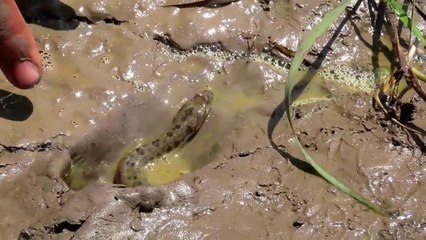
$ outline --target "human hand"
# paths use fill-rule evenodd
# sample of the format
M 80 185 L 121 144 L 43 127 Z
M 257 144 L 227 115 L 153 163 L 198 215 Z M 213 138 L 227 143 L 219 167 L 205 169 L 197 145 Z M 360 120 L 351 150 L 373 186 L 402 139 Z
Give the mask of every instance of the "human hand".
M 0 0 L 0 67 L 7 79 L 15 86 L 22 89 L 31 88 L 40 81 L 42 69 L 41 64 L 41 58 L 36 43 L 19 10 L 14 0 Z

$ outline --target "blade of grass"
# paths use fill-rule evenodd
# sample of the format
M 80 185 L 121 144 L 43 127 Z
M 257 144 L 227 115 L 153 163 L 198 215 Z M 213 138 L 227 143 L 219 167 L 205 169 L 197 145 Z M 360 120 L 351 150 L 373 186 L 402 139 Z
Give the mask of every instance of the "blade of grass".
M 416 76 L 414 77 L 416 77 L 423 82 L 425 82 L 426 84 L 426 74 L 422 72 L 414 67 L 412 67 L 413 74 Z
M 295 84 L 297 72 L 307 54 L 316 40 L 324 34 L 332 23 L 344 12 L 346 7 L 351 3 L 351 0 L 343 0 L 333 9 L 326 14 L 320 23 L 317 24 L 306 36 L 299 47 L 293 60 L 291 66 L 286 84 L 285 93 L 286 102 L 285 106 L 285 110 L 290 127 L 294 135 L 297 136 L 292 122 L 290 113 L 292 101 L 291 93 Z M 348 187 L 343 183 L 330 174 L 312 159 L 303 147 L 298 138 L 296 138 L 299 146 L 305 158 L 312 166 L 324 179 L 337 188 L 371 209 L 383 215 L 387 215 L 388 213 Z
M 425 44 L 426 40 L 422 33 L 412 21 L 405 11 L 403 9 L 402 4 L 395 0 L 384 0 L 391 8 L 398 17 L 405 27 L 408 27 L 412 29 L 412 33 L 417 37 L 420 42 L 420 43 Z

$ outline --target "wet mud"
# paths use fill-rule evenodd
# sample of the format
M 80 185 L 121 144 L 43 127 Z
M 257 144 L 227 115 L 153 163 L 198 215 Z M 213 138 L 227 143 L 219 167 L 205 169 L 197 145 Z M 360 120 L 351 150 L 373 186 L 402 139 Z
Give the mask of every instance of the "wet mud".
M 182 58 L 172 54 L 167 46 L 154 40 L 154 36 L 167 34 L 185 50 L 202 43 L 220 43 L 229 51 L 240 53 L 260 53 L 270 40 L 294 50 L 302 36 L 331 9 L 335 1 L 324 3 L 309 1 L 234 1 L 226 6 L 214 7 L 178 8 L 161 6 L 179 4 L 185 1 L 62 1 L 46 0 L 34 2 L 17 1 L 34 33 L 43 58 L 44 75 L 40 84 L 32 90 L 16 90 L 5 80 L 0 82 L 2 107 L 0 111 L 2 138 L 0 142 L 0 239 L 314 239 L 424 239 L 426 235 L 425 145 L 422 137 L 409 133 L 393 124 L 381 113 L 373 109 L 371 92 L 350 90 L 338 81 L 315 81 L 305 89 L 302 98 L 322 100 L 295 106 L 292 116 L 299 137 L 303 145 L 324 168 L 378 205 L 395 213 L 391 216 L 381 216 L 356 202 L 321 179 L 303 159 L 283 114 L 283 98 L 286 73 L 270 64 L 243 59 L 226 61 L 213 57 L 194 55 Z M 154 171 L 154 178 L 165 184 L 128 188 L 112 183 L 114 164 L 121 149 L 135 138 L 150 138 L 164 131 L 183 102 L 204 89 L 209 89 L 215 94 L 210 116 L 196 137 L 182 150 L 180 159 Z M 367 65 L 388 67 L 392 59 L 386 38 L 374 39 L 374 29 L 371 25 L 374 5 L 358 2 L 359 7 L 350 18 L 343 16 L 315 46 L 308 57 L 315 60 L 321 58 L 322 67 L 343 64 L 354 67 Z M 94 176 L 72 187 L 65 177 L 77 153 Z M 412 126 L 426 128 L 425 104 L 410 95 L 404 101 L 413 101 L 417 108 Z M 174 181 L 161 181 L 183 169 L 189 173 Z

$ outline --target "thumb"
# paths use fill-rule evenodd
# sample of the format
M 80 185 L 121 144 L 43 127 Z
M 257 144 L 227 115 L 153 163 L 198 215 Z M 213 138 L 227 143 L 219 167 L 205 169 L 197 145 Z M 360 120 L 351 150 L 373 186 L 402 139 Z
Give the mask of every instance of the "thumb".
M 8 80 L 14 85 L 19 88 L 31 88 L 40 81 L 42 69 L 41 66 L 41 58 L 36 43 L 19 10 L 14 0 L 0 0 L 0 51 L 1 55 L 0 60 L 0 67 Z

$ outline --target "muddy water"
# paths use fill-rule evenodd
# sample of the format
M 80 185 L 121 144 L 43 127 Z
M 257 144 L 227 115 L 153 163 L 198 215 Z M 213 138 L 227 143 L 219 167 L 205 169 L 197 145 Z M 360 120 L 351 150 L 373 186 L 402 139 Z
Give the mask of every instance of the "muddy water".
M 203 56 L 193 56 L 183 59 L 175 59 L 153 39 L 154 34 L 170 33 L 173 39 L 186 49 L 200 43 L 221 42 L 226 48 L 239 53 L 247 52 L 247 40 L 259 54 L 269 38 L 294 50 L 300 38 L 332 5 L 308 2 L 271 1 L 269 11 L 265 11 L 257 1 L 243 0 L 218 9 L 201 8 L 191 9 L 161 8 L 163 4 L 173 4 L 179 1 L 39 1 L 25 7 L 37 24 L 31 25 L 44 57 L 45 74 L 40 85 L 29 91 L 15 90 L 5 80 L 0 83 L 2 89 L 24 96 L 31 101 L 33 107 L 24 121 L 1 119 L 2 145 L 15 147 L 1 151 L 0 214 L 4 217 L 0 224 L 1 238 L 60 239 L 127 239 L 310 239 L 314 238 L 345 239 L 391 239 L 424 238 L 424 194 L 424 147 L 416 136 L 409 136 L 372 111 L 370 96 L 364 93 L 348 94 L 347 89 L 314 80 L 302 96 L 307 99 L 324 95 L 334 97 L 333 101 L 314 103 L 296 108 L 296 126 L 305 147 L 327 169 L 379 205 L 399 212 L 393 217 L 382 217 L 364 208 L 317 177 L 297 158 L 301 157 L 285 122 L 273 123 L 279 116 L 285 78 L 282 72 L 264 63 L 240 60 L 229 63 Z M 167 127 L 183 100 L 206 88 L 211 89 L 215 95 L 211 115 L 195 139 L 179 153 L 181 161 L 171 161 L 174 165 L 158 166 L 152 177 L 152 182 L 161 183 L 174 179 L 182 172 L 195 171 L 175 182 L 157 187 L 123 188 L 110 185 L 111 165 L 122 147 L 135 138 L 156 136 Z M 367 6 L 362 5 L 354 22 L 361 34 L 354 30 L 353 25 L 346 23 L 324 62 L 330 66 L 350 61 L 352 67 L 375 61 L 371 54 L 371 21 Z M 72 191 L 61 179 L 61 175 L 68 167 L 73 149 L 85 154 L 85 168 L 95 175 L 78 185 L 97 182 L 106 184 L 90 184 L 78 191 Z M 424 105 L 420 104 L 414 125 L 425 126 Z M 317 54 L 332 36 L 320 40 L 312 52 Z M 47 10 L 53 18 L 43 17 Z

